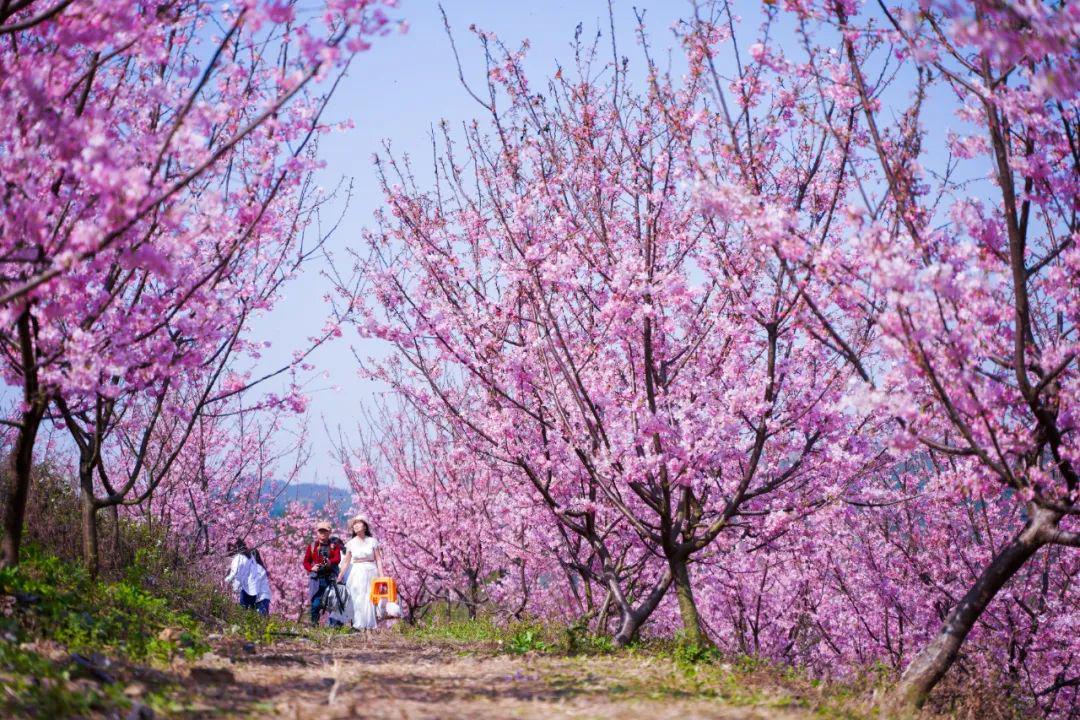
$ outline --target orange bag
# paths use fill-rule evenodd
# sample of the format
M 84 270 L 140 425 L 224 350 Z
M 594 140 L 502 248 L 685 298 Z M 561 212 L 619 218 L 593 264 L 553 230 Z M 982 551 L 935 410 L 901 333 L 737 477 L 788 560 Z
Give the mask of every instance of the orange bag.
M 397 594 L 396 583 L 394 579 L 390 577 L 377 577 L 372 580 L 370 595 L 370 599 L 373 604 L 377 605 L 383 600 L 390 602 L 397 602 Z

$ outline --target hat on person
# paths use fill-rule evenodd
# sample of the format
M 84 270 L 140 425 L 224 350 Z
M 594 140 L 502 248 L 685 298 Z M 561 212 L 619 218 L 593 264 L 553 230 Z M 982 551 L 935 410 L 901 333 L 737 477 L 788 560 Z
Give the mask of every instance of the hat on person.
M 349 529 L 351 530 L 353 525 L 358 521 L 364 522 L 370 530 L 370 522 L 366 516 L 362 514 L 357 514 L 349 520 Z
M 319 521 L 316 525 L 316 530 L 325 530 L 329 531 L 332 530 L 332 526 L 330 522 L 325 520 Z

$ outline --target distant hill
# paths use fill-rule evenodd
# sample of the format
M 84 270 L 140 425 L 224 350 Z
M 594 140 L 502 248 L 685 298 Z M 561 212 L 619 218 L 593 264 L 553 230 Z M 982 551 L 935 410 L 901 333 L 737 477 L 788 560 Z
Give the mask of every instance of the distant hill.
M 317 483 L 294 483 L 289 485 L 282 490 L 279 483 L 269 483 L 264 490 L 264 494 L 271 496 L 277 495 L 271 510 L 271 516 L 278 517 L 283 515 L 288 504 L 295 502 L 300 502 L 311 505 L 315 509 L 323 508 L 331 501 L 335 501 L 340 511 L 338 517 L 329 519 L 340 521 L 345 519 L 352 500 L 351 492 L 345 489 Z

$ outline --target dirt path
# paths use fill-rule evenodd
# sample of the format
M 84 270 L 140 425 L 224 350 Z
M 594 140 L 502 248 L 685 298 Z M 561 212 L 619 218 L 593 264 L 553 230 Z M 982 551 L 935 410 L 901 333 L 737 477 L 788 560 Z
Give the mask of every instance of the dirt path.
M 351 635 L 336 637 L 320 643 L 308 639 L 285 642 L 263 649 L 229 647 L 200 661 L 185 683 L 186 705 L 176 715 L 189 718 L 210 717 L 344 718 L 349 717 L 408 719 L 433 718 L 614 718 L 625 719 L 752 718 L 764 720 L 794 720 L 812 717 L 810 712 L 783 707 L 792 703 L 792 696 L 762 690 L 750 697 L 714 679 L 709 686 L 663 660 L 622 656 L 583 657 L 507 656 L 476 646 L 422 643 L 394 633 L 380 633 L 370 637 Z

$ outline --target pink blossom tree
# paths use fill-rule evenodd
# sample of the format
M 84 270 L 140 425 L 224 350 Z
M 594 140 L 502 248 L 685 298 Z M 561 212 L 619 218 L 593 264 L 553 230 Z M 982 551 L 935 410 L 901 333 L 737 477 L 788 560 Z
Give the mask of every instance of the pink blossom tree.
M 651 82 L 638 92 L 624 62 L 602 60 L 599 44 L 576 43 L 574 74 L 560 70 L 541 94 L 533 90 L 521 68 L 522 57 L 481 32 L 489 73 L 485 91 L 473 94 L 489 113 L 489 124 L 466 126 L 461 142 L 444 126 L 434 190 L 418 190 L 407 161 L 391 157 L 381 165 L 390 213 L 370 236 L 371 263 L 366 269 L 381 307 L 370 307 L 362 331 L 392 341 L 410 370 L 482 450 L 515 469 L 533 488 L 563 528 L 590 542 L 623 621 L 616 640 L 627 642 L 673 584 L 688 642 L 709 642 L 694 599 L 691 565 L 725 533 L 744 538 L 749 546 L 762 544 L 829 500 L 874 456 L 853 435 L 867 420 L 844 405 L 843 392 L 853 371 L 817 339 L 805 291 L 778 260 L 769 242 L 789 229 L 794 211 L 755 213 L 758 231 L 748 233 L 714 206 L 703 214 L 696 187 L 704 157 L 716 166 L 730 152 L 728 127 L 711 110 L 706 62 L 698 44 L 713 41 L 694 32 L 688 39 L 690 74 L 680 82 L 664 75 L 646 58 Z M 808 198 L 806 215 L 825 216 L 842 197 L 842 182 L 832 170 L 843 165 L 846 149 L 823 130 L 795 153 L 795 171 L 776 181 L 771 192 Z M 614 569 L 629 547 L 632 567 L 651 554 L 664 565 L 636 594 L 642 602 L 634 608 Z M 761 166 L 785 159 L 779 140 L 765 132 L 757 156 Z
M 482 608 L 520 618 L 526 613 L 548 617 L 587 615 L 589 603 L 578 596 L 595 590 L 576 568 L 581 561 L 553 528 L 536 499 L 520 497 L 516 484 L 497 465 L 476 456 L 470 447 L 425 415 L 382 407 L 362 435 L 358 446 L 350 450 L 342 447 L 342 462 L 355 494 L 357 506 L 372 520 L 405 604 L 406 616 L 412 622 L 424 617 L 438 601 L 464 606 L 471 618 Z M 564 599 L 558 608 L 542 602 L 544 593 Z
M 272 394 L 249 400 L 257 386 L 305 366 L 306 357 L 335 334 L 327 328 L 283 367 L 254 378 L 233 368 L 258 356 L 261 346 L 245 338 L 249 319 L 260 308 L 270 307 L 282 285 L 322 246 L 321 239 L 308 245 L 302 241 L 306 219 L 293 217 L 289 224 L 302 238 L 290 255 L 283 244 L 280 254 L 265 256 L 250 251 L 263 248 L 259 245 L 236 252 L 233 260 L 212 270 L 218 275 L 206 284 L 211 293 L 200 293 L 187 301 L 216 302 L 216 312 L 204 314 L 210 326 L 186 322 L 184 332 L 170 331 L 169 340 L 155 346 L 168 374 L 147 384 L 127 382 L 110 366 L 100 368 L 98 382 L 88 388 L 58 386 L 52 402 L 78 449 L 78 473 L 81 487 L 84 560 L 92 574 L 97 566 L 96 512 L 120 504 L 139 504 L 153 493 L 207 414 L 246 412 L 249 416 L 260 407 L 274 413 L 277 407 L 302 411 L 303 399 L 295 389 L 284 399 Z M 118 307 L 118 317 L 111 313 L 85 316 L 78 329 L 79 336 L 120 325 L 133 308 Z M 95 349 L 109 350 L 116 341 L 116 335 L 101 333 Z M 149 290 L 132 295 L 135 312 L 149 301 Z M 57 344 L 61 348 L 70 347 L 74 339 L 61 327 Z M 213 340 L 196 352 L 207 359 L 200 365 L 193 365 L 194 345 Z M 233 331 L 221 334 L 219 325 L 229 316 Z M 157 460 L 147 458 L 156 451 Z M 122 293 L 115 303 L 125 301 Z M 290 231 L 279 227 L 284 236 Z
M 961 647 L 1000 593 L 1041 549 L 1054 560 L 1064 556 L 1055 546 L 1080 546 L 1076 525 L 1078 439 L 1076 402 L 1080 376 L 1076 326 L 1080 281 L 1077 245 L 1078 170 L 1076 4 L 928 3 L 862 11 L 851 2 L 791 3 L 790 8 L 803 31 L 806 58 L 797 68 L 817 79 L 820 97 L 837 107 L 832 117 L 803 113 L 800 122 L 818 124 L 855 145 L 851 170 L 860 192 L 840 218 L 831 243 L 816 249 L 796 232 L 790 245 L 777 244 L 778 254 L 800 272 L 828 280 L 807 294 L 818 309 L 842 307 L 877 336 L 871 354 L 819 312 L 820 333 L 867 383 L 858 402 L 893 415 L 897 449 L 918 449 L 957 464 L 951 479 L 976 503 L 1012 502 L 1021 508 L 1022 526 L 990 555 L 967 589 L 951 601 L 940 627 L 909 660 L 893 699 L 902 707 L 918 707 L 960 654 Z M 944 137 L 928 124 L 928 107 L 952 109 L 957 129 Z M 777 47 L 759 47 L 763 65 L 783 52 Z M 751 186 L 743 185 L 736 194 L 761 202 Z M 897 85 L 911 91 L 897 100 Z M 844 117 L 859 123 L 854 134 Z
M 859 676 L 871 668 L 899 674 L 926 639 L 933 634 L 994 555 L 1024 525 L 1023 508 L 1005 496 L 976 504 L 956 488 L 967 468 L 946 461 L 936 465 L 924 454 L 863 480 L 840 501 L 807 518 L 762 552 L 718 554 L 708 561 L 712 571 L 699 577 L 697 588 L 703 613 L 724 652 L 749 655 L 803 668 L 818 677 L 836 679 Z M 1026 564 L 969 635 L 954 681 L 933 699 L 939 713 L 972 693 L 987 693 L 1026 713 L 1066 718 L 1076 708 L 1076 638 L 1074 631 L 1075 580 L 1080 561 L 1058 546 L 1038 562 Z
M 319 119 L 334 87 L 328 80 L 389 23 L 379 4 L 364 0 L 330 3 L 322 17 L 298 23 L 290 3 L 252 2 L 233 7 L 200 2 L 30 2 L 0 7 L 0 106 L 9 121 L 0 133 L 0 176 L 3 180 L 0 312 L 6 383 L 21 388 L 22 402 L 14 427 L 11 485 L 6 511 L 2 562 L 16 563 L 37 430 L 53 401 L 60 397 L 70 413 L 95 413 L 122 395 L 160 397 L 177 377 L 214 361 L 252 312 L 270 307 L 274 279 L 255 286 L 257 268 L 274 267 L 298 245 L 304 177 L 315 162 L 313 139 L 326 128 Z M 76 434 L 98 435 L 100 429 L 82 427 Z

